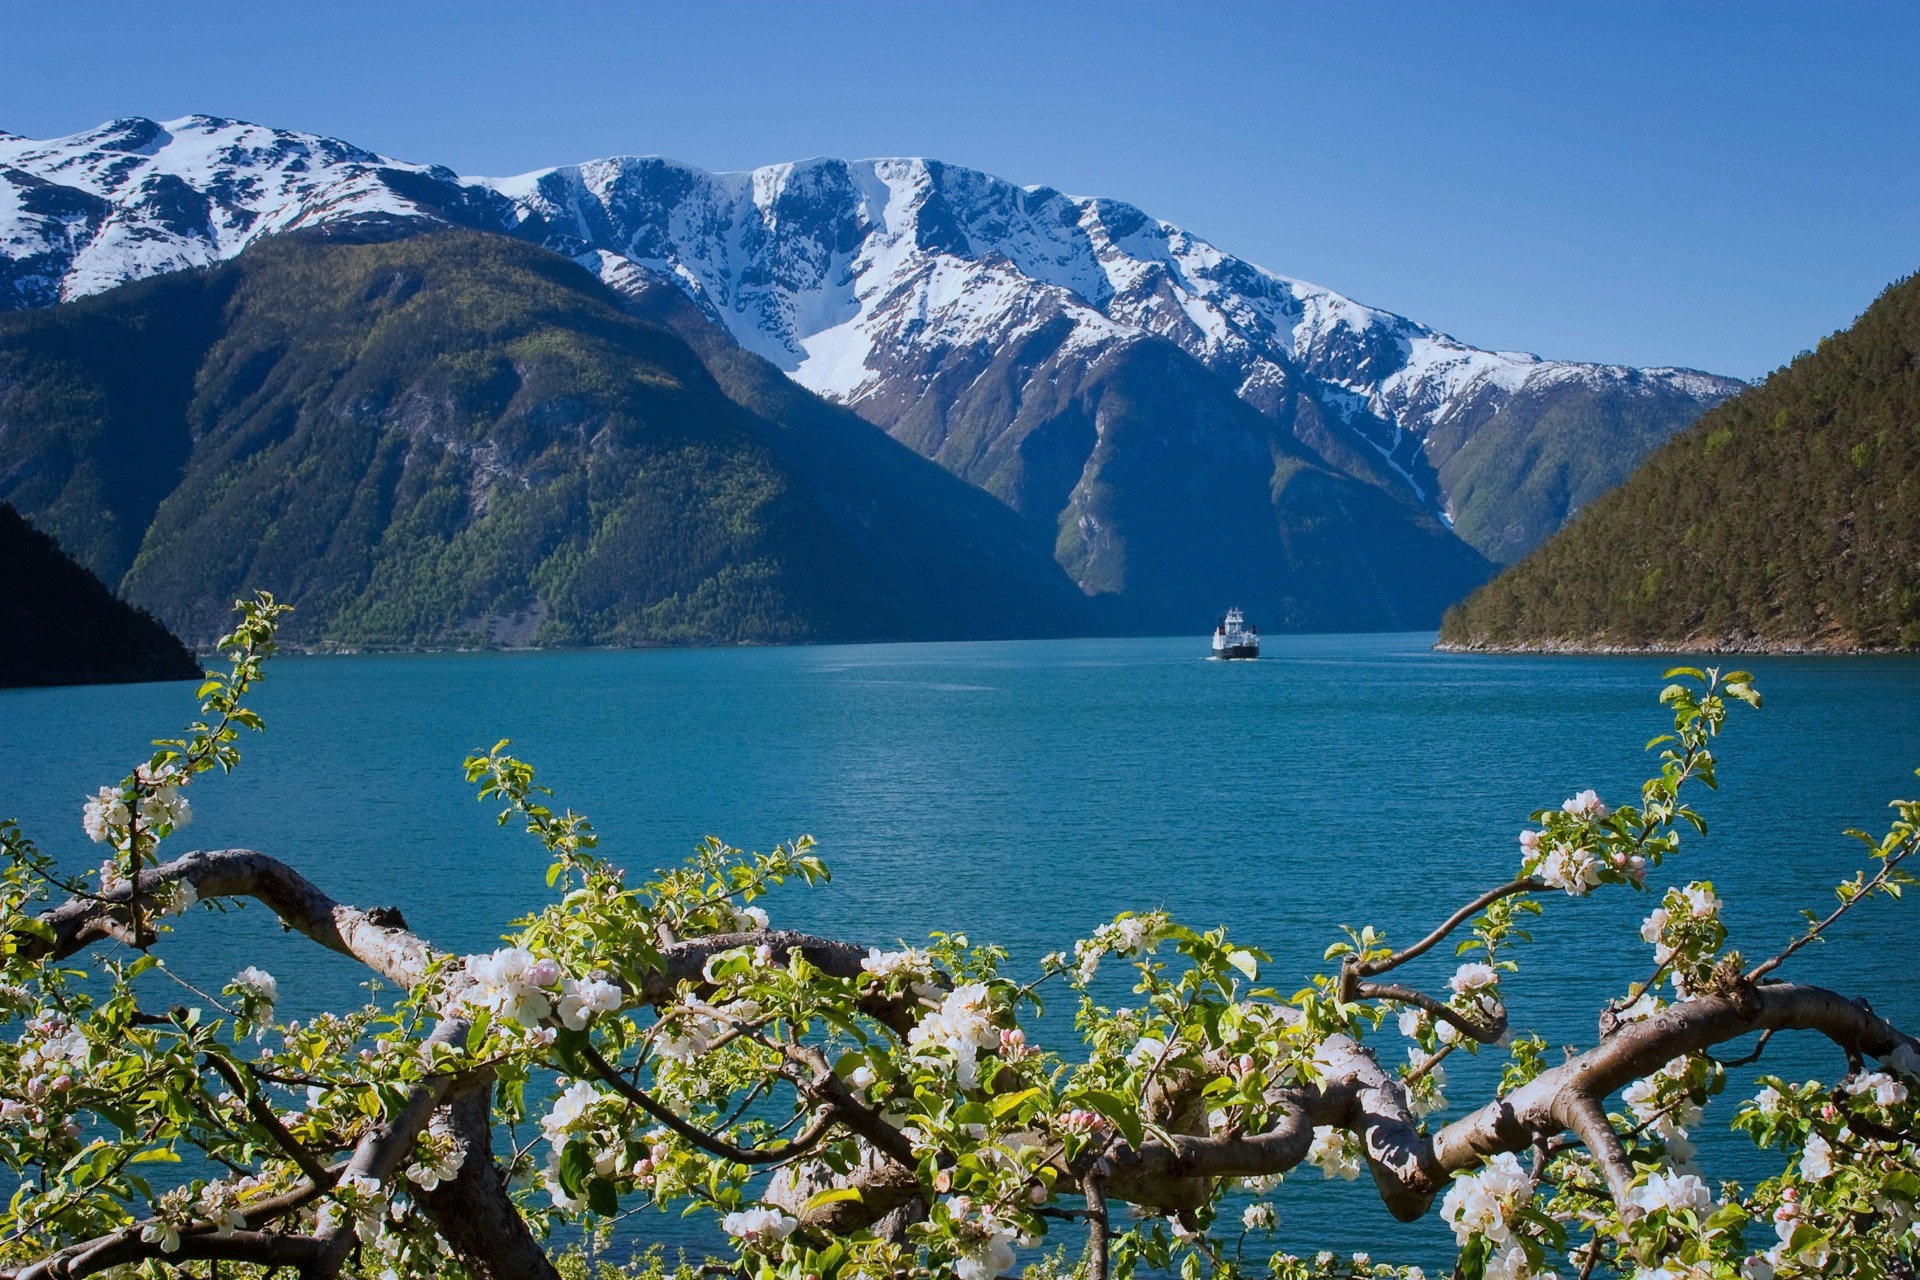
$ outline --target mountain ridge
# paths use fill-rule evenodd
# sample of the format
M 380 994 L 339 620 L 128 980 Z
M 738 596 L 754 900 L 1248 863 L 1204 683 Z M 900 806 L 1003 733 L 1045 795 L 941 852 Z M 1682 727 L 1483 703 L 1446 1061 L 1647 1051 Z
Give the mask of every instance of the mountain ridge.
M 322 648 L 774 642 L 1071 634 L 1110 629 L 1033 536 L 1000 504 L 824 402 L 808 420 L 770 418 L 729 398 L 683 340 L 628 313 L 620 299 L 575 264 L 540 247 L 495 235 L 447 229 L 386 239 L 296 234 L 266 239 L 228 263 L 167 274 L 55 308 L 0 316 L 0 491 L 104 577 L 195 640 L 217 632 L 236 593 L 262 587 L 297 607 L 286 626 L 289 643 Z M 150 362 L 174 371 L 171 383 L 149 384 L 140 373 Z M 831 460 L 831 473 L 795 466 L 793 456 Z
M 441 167 L 392 160 L 336 140 L 203 116 L 160 123 L 132 118 L 47 143 L 12 137 L 0 143 L 0 295 L 17 308 L 82 295 L 128 278 L 224 258 L 264 235 L 350 220 L 433 220 L 516 235 L 572 255 L 618 290 L 648 275 L 670 280 L 741 343 L 806 385 L 897 434 L 932 373 L 987 367 L 993 350 L 1052 324 L 1077 361 L 1149 337 L 1171 342 L 1323 461 L 1458 529 L 1496 562 L 1515 558 L 1557 526 L 1581 497 L 1617 483 L 1648 444 L 1742 384 L 1698 371 L 1591 364 L 1480 350 L 1415 322 L 1246 262 L 1125 202 L 1015 184 L 931 159 L 811 160 L 722 175 L 658 157 L 624 157 L 553 167 L 510 178 L 462 178 Z M 1541 496 L 1525 515 L 1455 510 L 1454 495 L 1511 492 L 1517 480 L 1468 454 L 1443 476 L 1445 439 L 1469 435 L 1504 412 L 1538 416 L 1537 401 L 1598 425 L 1589 447 L 1557 458 L 1565 482 L 1516 479 Z M 973 433 L 994 436 L 1014 426 L 1012 398 L 972 416 Z M 1644 419 L 1650 431 L 1613 433 L 1609 421 Z M 1568 407 L 1582 397 L 1606 401 L 1599 416 Z

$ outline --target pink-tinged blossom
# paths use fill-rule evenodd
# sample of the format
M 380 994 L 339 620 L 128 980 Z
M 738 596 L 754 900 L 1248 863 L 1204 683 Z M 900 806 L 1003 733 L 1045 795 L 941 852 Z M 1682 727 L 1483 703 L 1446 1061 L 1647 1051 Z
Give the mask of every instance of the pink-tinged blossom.
M 1702 1178 L 1692 1174 L 1669 1174 L 1656 1171 L 1650 1175 L 1645 1183 L 1629 1193 L 1628 1202 L 1646 1212 L 1689 1210 L 1700 1214 L 1712 1206 L 1713 1198 Z
M 1802 1175 L 1816 1182 L 1830 1177 L 1833 1171 L 1833 1148 L 1819 1133 L 1809 1134 L 1800 1157 L 1800 1166 Z
M 1563 811 L 1569 815 L 1600 820 L 1606 818 L 1611 811 L 1600 799 L 1594 790 L 1586 789 L 1565 801 L 1562 806 Z
M 775 1209 L 757 1206 L 724 1215 L 721 1220 L 721 1226 L 728 1234 L 751 1246 L 764 1247 L 775 1245 L 791 1234 L 798 1225 L 797 1220 Z
M 1483 962 L 1470 962 L 1460 966 L 1449 980 L 1449 986 L 1458 996 L 1496 986 L 1498 981 L 1498 974 L 1491 965 Z
M 1504 1244 L 1514 1239 L 1509 1222 L 1532 1198 L 1532 1184 L 1513 1153 L 1503 1153 L 1496 1155 L 1476 1172 L 1456 1177 L 1442 1201 L 1442 1215 L 1454 1232 L 1457 1242 L 1463 1246 L 1477 1234 L 1497 1244 Z
M 615 983 L 596 977 L 583 980 L 563 979 L 562 994 L 556 1012 L 563 1023 L 570 1030 L 583 1030 L 593 1015 L 616 1012 L 622 1003 L 622 991 Z

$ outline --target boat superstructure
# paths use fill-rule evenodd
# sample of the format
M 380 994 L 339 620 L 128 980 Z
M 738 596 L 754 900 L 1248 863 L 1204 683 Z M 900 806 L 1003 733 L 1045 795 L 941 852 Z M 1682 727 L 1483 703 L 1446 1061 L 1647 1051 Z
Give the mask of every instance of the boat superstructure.
M 1232 607 L 1217 625 L 1212 641 L 1212 657 L 1222 659 L 1253 659 L 1259 656 L 1259 636 L 1257 627 L 1247 624 L 1240 609 Z

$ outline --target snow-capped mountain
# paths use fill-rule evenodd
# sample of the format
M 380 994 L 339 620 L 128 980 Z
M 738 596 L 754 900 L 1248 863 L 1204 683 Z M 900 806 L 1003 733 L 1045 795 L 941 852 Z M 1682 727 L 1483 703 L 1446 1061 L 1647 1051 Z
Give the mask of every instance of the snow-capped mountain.
M 443 221 L 518 234 L 574 256 L 614 288 L 636 296 L 667 279 L 749 350 L 1021 508 L 1026 472 L 1009 473 L 1008 459 L 1028 453 L 1061 384 L 1146 341 L 1171 344 L 1318 459 L 1446 520 L 1494 559 L 1509 559 L 1555 528 L 1572 507 L 1619 480 L 1650 444 L 1743 384 L 1686 369 L 1634 369 L 1479 350 L 1410 320 L 1246 262 L 1127 204 L 1013 184 L 977 171 L 920 159 L 816 160 L 720 175 L 664 159 L 621 157 L 493 180 L 383 158 L 328 138 L 199 116 L 159 124 L 134 118 L 45 143 L 0 134 L 0 307 L 46 306 L 148 275 L 228 258 L 262 235 L 365 219 Z M 1655 425 L 1621 446 L 1602 440 L 1571 474 L 1545 478 L 1541 510 L 1479 518 L 1457 496 L 1511 494 L 1527 487 L 1508 448 L 1476 460 L 1471 440 L 1504 413 L 1507 433 L 1571 399 Z M 1069 519 L 1055 492 L 1091 454 L 1091 444 L 1055 459 L 1035 520 Z
M 1021 338 L 1057 316 L 1072 326 L 1064 344 L 1083 353 L 1147 335 L 1168 339 L 1233 385 L 1240 397 L 1269 414 L 1287 414 L 1291 396 L 1304 393 L 1368 436 L 1418 494 L 1432 488 L 1406 442 L 1488 403 L 1565 383 L 1667 389 L 1688 397 L 1719 398 L 1740 384 L 1688 369 L 1647 369 L 1547 360 L 1527 353 L 1482 351 L 1412 321 L 1237 259 L 1187 231 L 1124 203 L 1019 186 L 977 171 L 920 159 L 816 160 L 719 175 L 658 158 L 616 158 L 483 183 L 514 201 L 524 228 L 556 244 L 600 251 L 587 260 L 603 273 L 629 262 L 671 277 L 747 347 L 775 361 L 808 388 L 848 405 L 891 397 L 896 369 L 909 349 L 991 347 Z

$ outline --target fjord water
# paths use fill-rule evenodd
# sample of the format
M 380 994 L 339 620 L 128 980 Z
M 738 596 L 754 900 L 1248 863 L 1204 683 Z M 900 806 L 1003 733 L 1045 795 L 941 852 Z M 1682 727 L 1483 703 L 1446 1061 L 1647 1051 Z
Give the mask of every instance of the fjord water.
M 343 901 L 400 906 L 411 925 L 443 947 L 477 951 L 546 895 L 541 851 L 472 801 L 460 760 L 503 737 L 602 832 L 604 853 L 638 871 L 675 861 L 707 833 L 755 849 L 810 832 L 834 871 L 830 885 L 778 893 L 769 903 L 775 921 L 883 944 L 944 928 L 1006 945 L 1022 969 L 1121 910 L 1163 907 L 1195 926 L 1223 925 L 1275 957 L 1262 975 L 1290 994 L 1344 923 L 1374 923 L 1403 943 L 1514 870 L 1526 815 L 1589 786 L 1611 802 L 1629 799 L 1651 765 L 1640 746 L 1670 723 L 1656 699 L 1666 658 L 1484 657 L 1432 653 L 1430 635 L 1270 637 L 1258 663 L 1205 662 L 1203 638 L 741 649 L 276 658 L 255 702 L 269 730 L 245 741 L 241 771 L 194 786 L 195 819 L 178 848 L 255 847 L 289 860 Z M 1734 946 L 1768 955 L 1862 858 L 1844 827 L 1883 828 L 1886 800 L 1920 790 L 1920 661 L 1902 658 L 1750 659 L 1768 706 L 1757 714 L 1738 707 L 1721 742 L 1722 790 L 1694 795 L 1711 828 L 1657 875 L 1658 885 L 1710 878 L 1725 898 Z M 0 692 L 1 808 L 54 853 L 91 858 L 78 822 L 82 791 L 115 779 L 191 710 L 190 684 Z M 1516 1027 L 1584 1048 L 1603 1000 L 1652 968 L 1636 927 L 1654 900 L 1615 889 L 1581 902 L 1554 895 L 1508 991 Z M 247 962 L 275 972 L 290 1016 L 357 999 L 355 966 L 279 929 L 257 907 L 220 920 L 196 912 L 162 949 L 182 975 L 215 986 Z M 1910 1027 L 1920 1024 L 1915 978 L 1920 904 L 1873 904 L 1834 929 L 1834 944 L 1795 957 L 1786 976 L 1835 984 Z M 1377 1257 L 1434 1261 L 1451 1242 L 1436 1213 L 1412 1227 L 1392 1223 L 1365 1186 L 1329 1185 L 1305 1169 L 1277 1192 L 1283 1249 L 1370 1248 Z M 1698 1129 L 1708 1178 L 1754 1178 L 1767 1169 L 1724 1131 L 1734 1108 L 1723 1099 Z M 1838 1076 L 1841 1056 L 1805 1039 L 1771 1046 L 1762 1067 Z M 1490 1063 L 1449 1062 L 1457 1105 L 1485 1099 Z M 701 1230 L 649 1214 L 626 1223 L 638 1240 L 705 1240 Z M 1454 960 L 1433 954 L 1409 976 L 1439 992 Z M 1108 962 L 1108 1002 L 1130 1001 L 1121 966 Z M 1390 1061 L 1405 1053 L 1390 1025 L 1376 1042 Z

